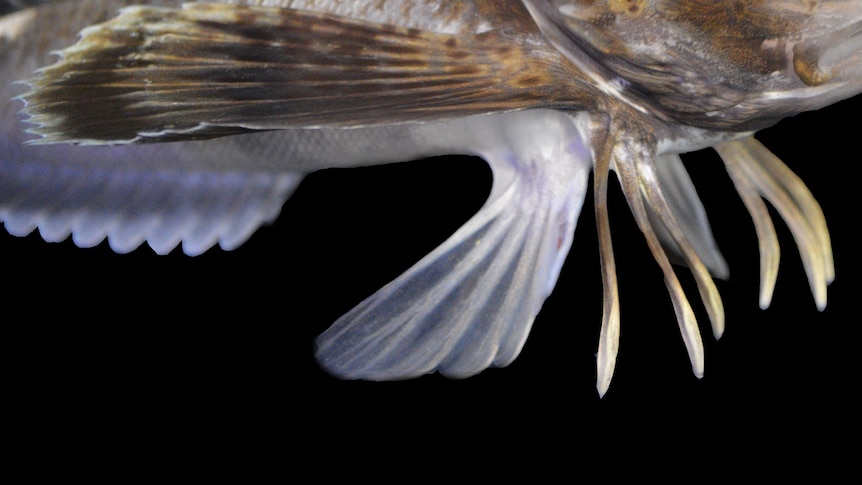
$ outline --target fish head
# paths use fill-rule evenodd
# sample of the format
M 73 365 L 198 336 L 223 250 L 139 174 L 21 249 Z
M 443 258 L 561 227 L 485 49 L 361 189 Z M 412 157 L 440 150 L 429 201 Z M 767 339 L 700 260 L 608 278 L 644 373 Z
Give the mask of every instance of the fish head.
M 815 110 L 862 92 L 862 0 L 782 0 L 760 1 L 728 0 L 550 0 L 544 3 L 528 1 L 540 25 L 557 24 L 556 45 L 599 80 L 619 86 L 619 97 L 638 107 L 655 113 L 666 120 L 703 128 L 727 131 L 745 131 L 761 129 L 803 111 Z

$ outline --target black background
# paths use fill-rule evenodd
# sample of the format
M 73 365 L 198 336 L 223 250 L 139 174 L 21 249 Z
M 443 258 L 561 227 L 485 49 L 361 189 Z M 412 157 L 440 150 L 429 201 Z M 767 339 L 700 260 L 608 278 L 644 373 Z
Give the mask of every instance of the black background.
M 307 178 L 273 225 L 259 229 L 245 245 L 229 253 L 216 249 L 191 259 L 178 252 L 158 257 L 147 246 L 125 255 L 113 254 L 106 245 L 80 250 L 69 241 L 50 245 L 34 234 L 21 239 L 1 233 L 6 402 L 15 404 L 17 417 L 37 430 L 50 428 L 73 443 L 80 434 L 164 436 L 166 445 L 179 436 L 257 444 L 264 437 L 277 441 L 273 453 L 320 438 L 322 449 L 362 445 L 367 436 L 474 438 L 487 448 L 500 445 L 476 429 L 540 431 L 564 438 L 566 444 L 589 443 L 608 433 L 622 439 L 614 423 L 647 425 L 653 434 L 676 429 L 699 440 L 743 422 L 747 440 L 778 434 L 792 440 L 804 431 L 827 443 L 827 434 L 858 431 L 855 331 L 859 324 L 858 183 L 860 97 L 820 111 L 797 116 L 761 133 L 758 137 L 804 179 L 823 207 L 832 232 L 837 273 L 825 312 L 816 311 L 790 232 L 777 220 L 783 259 L 771 309 L 758 309 L 758 253 L 753 226 L 714 152 L 706 151 L 685 158 L 731 270 L 731 280 L 718 283 L 726 309 L 727 331 L 718 343 L 712 339 L 703 309 L 695 304 L 704 332 L 706 371 L 702 381 L 692 375 L 662 278 L 630 216 L 617 186 L 612 187 L 611 217 L 622 298 L 622 335 L 616 374 L 608 394 L 600 401 L 594 387 L 594 357 L 601 315 L 601 289 L 591 192 L 580 219 L 573 247 L 553 296 L 547 300 L 520 357 L 507 369 L 492 369 L 462 381 L 433 375 L 410 381 L 383 383 L 338 381 L 316 368 L 312 340 L 334 320 L 439 244 L 482 204 L 491 178 L 481 159 L 444 158 L 373 168 L 322 171 Z M 689 291 L 696 293 L 684 269 L 680 271 Z

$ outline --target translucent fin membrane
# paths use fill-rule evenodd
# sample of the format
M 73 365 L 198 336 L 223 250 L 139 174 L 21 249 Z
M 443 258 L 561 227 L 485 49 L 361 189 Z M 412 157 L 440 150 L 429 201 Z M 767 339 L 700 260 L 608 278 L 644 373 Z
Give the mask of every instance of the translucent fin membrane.
M 586 191 L 591 164 L 571 119 L 539 111 L 472 119 L 468 122 L 443 125 L 438 133 L 451 138 L 473 134 L 498 137 L 482 155 L 493 169 L 494 181 L 487 204 L 445 242 L 404 273 L 343 316 L 317 339 L 316 356 L 322 367 L 335 376 L 348 379 L 389 380 L 409 378 L 435 372 L 454 378 L 468 377 L 490 367 L 506 367 L 519 353 L 540 307 L 553 288 L 573 238 L 573 231 Z
M 817 308 L 822 311 L 827 303 L 827 286 L 834 278 L 834 267 L 829 234 L 821 208 L 803 182 L 779 159 L 753 137 L 720 144 L 715 147 L 723 160 L 734 183 L 753 219 L 759 240 L 761 259 L 761 280 L 760 305 L 763 309 L 769 306 L 777 275 L 779 258 L 779 246 L 768 210 L 762 199 L 766 200 L 774 206 L 790 229 L 797 244 Z

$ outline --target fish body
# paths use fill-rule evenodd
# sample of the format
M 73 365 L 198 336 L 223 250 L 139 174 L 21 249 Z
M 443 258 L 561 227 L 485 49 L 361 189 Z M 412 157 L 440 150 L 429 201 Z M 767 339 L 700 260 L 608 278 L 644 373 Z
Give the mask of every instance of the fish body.
M 272 221 L 305 174 L 324 168 L 388 163 L 446 154 L 478 155 L 489 163 L 494 182 L 486 204 L 444 243 L 333 324 L 317 341 L 317 361 L 335 376 L 376 380 L 402 379 L 435 372 L 459 378 L 511 363 L 521 351 L 536 315 L 554 287 L 571 243 L 592 175 L 604 292 L 603 320 L 597 357 L 597 385 L 601 395 L 608 389 L 616 360 L 621 316 L 607 206 L 609 173 L 615 173 L 649 248 L 661 268 L 695 375 L 703 374 L 703 345 L 693 309 L 670 261 L 689 266 L 716 338 L 724 331 L 724 310 L 712 277 L 727 277 L 727 265 L 717 248 L 703 208 L 679 154 L 709 147 L 717 149 L 757 228 L 761 254 L 761 307 L 770 304 L 778 263 L 777 238 L 764 199 L 772 203 L 794 232 L 817 306 L 823 309 L 833 272 L 830 239 L 820 208 L 802 183 L 751 134 L 797 113 L 820 108 L 862 92 L 862 2 L 480 1 L 429 1 L 117 2 L 86 0 L 52 3 L 7 14 L 0 21 L 3 107 L 0 129 L 0 217 L 9 233 L 25 236 L 37 228 L 44 239 L 93 246 L 106 239 L 116 252 L 129 252 L 145 242 L 159 254 L 180 246 L 188 255 L 200 254 L 216 244 L 227 250 L 241 245 L 260 225 Z M 48 37 L 33 26 L 46 21 L 63 27 Z

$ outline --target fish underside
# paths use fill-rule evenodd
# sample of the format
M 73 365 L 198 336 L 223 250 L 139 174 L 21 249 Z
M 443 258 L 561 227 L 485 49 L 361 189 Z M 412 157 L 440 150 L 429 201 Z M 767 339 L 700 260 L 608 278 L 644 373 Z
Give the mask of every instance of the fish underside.
M 217 244 L 227 251 L 240 245 L 261 225 L 272 221 L 305 174 L 321 169 L 396 162 L 443 154 L 472 154 L 486 159 L 493 173 L 493 188 L 484 206 L 440 246 L 334 323 L 316 342 L 316 359 L 330 374 L 347 379 L 391 380 L 438 372 L 456 379 L 513 362 L 524 344 L 533 321 L 558 280 L 590 182 L 598 232 L 604 301 L 597 357 L 597 389 L 603 396 L 613 375 L 620 333 L 620 309 L 607 205 L 608 179 L 613 172 L 664 278 L 695 376 L 703 373 L 703 346 L 692 306 L 676 275 L 681 266 L 691 271 L 715 338 L 724 332 L 724 312 L 714 281 L 728 272 L 680 154 L 710 147 L 718 152 L 756 227 L 761 259 L 760 307 L 769 306 L 777 274 L 779 248 L 767 201 L 785 221 L 795 237 L 817 307 L 823 309 L 833 270 L 829 236 L 821 209 L 803 183 L 752 134 L 784 118 L 853 96 L 862 90 L 862 0 L 753 2 L 641 0 L 575 1 L 549 0 L 500 1 L 478 0 L 139 2 L 112 0 L 0 1 L 0 95 L 0 220 L 13 236 L 38 231 L 46 241 L 71 240 L 85 248 L 106 240 L 116 252 L 130 252 L 145 242 L 160 255 L 178 247 L 193 256 Z

